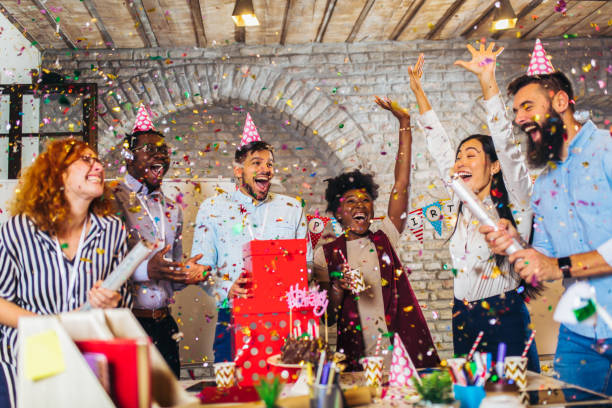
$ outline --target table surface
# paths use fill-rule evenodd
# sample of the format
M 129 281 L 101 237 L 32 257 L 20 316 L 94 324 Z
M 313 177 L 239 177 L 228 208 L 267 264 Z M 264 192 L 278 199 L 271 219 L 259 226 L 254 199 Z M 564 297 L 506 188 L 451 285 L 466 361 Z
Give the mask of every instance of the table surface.
M 571 385 L 553 378 L 539 374 L 534 372 L 528 371 L 527 378 L 528 385 L 525 391 L 529 393 L 530 401 L 530 407 L 560 407 L 564 406 L 571 407 L 593 407 L 612 406 L 612 398 L 594 392 L 580 387 Z M 365 384 L 363 372 L 341 373 L 341 382 L 342 388 L 348 388 L 362 386 Z M 600 396 L 601 400 L 591 400 L 567 402 L 563 390 L 573 389 L 595 398 Z M 414 407 L 413 403 L 401 401 L 391 401 L 374 398 L 371 404 L 366 406 L 377 407 Z M 183 380 L 181 383 L 185 389 L 203 380 Z M 229 406 L 235 404 L 223 404 Z M 207 405 L 202 405 L 202 407 L 207 407 Z

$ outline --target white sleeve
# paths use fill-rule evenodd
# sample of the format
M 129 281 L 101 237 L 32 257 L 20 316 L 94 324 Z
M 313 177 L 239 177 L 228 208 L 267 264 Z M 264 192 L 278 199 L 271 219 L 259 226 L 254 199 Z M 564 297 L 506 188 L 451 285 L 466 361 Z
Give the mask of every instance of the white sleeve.
M 417 116 L 417 122 L 419 126 L 425 133 L 428 152 L 438 168 L 440 176 L 443 181 L 450 177 L 450 173 L 455 161 L 455 154 L 451 146 L 450 140 L 447 134 L 435 112 L 431 109 L 423 114 Z M 454 196 L 453 191 L 445 186 L 450 196 Z
M 528 170 L 525 157 L 521 151 L 520 144 L 512 130 L 512 125 L 501 97 L 497 94 L 490 99 L 483 102 L 487 113 L 487 122 L 495 148 L 502 172 L 505 186 L 508 194 L 514 217 L 517 222 L 518 229 L 524 239 L 529 241 L 532 213 L 530 202 L 533 187 L 533 183 Z

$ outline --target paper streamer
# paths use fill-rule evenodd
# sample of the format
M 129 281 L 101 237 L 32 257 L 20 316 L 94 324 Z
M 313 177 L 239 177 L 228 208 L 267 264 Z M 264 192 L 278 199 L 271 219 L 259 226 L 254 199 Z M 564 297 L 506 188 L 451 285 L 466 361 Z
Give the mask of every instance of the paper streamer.
M 442 221 L 444 217 L 443 214 L 442 206 L 439 201 L 436 201 L 424 207 L 422 207 L 423 215 L 429 222 L 440 236 L 442 235 Z
M 423 233 L 422 212 L 422 208 L 419 208 L 409 212 L 407 225 L 412 234 L 418 239 L 420 243 L 423 243 Z

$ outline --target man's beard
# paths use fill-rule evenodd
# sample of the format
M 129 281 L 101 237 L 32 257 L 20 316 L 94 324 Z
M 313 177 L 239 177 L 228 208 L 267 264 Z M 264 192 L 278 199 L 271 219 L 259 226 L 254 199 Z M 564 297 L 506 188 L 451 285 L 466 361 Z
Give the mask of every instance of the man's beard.
M 269 192 L 269 189 L 267 190 L 263 196 L 264 197 L 259 198 L 255 192 L 249 184 L 243 182 L 242 185 L 242 186 L 250 196 L 259 201 L 262 201 L 266 199 Z
M 548 117 L 541 127 L 537 122 L 526 123 L 521 126 L 522 130 L 531 126 L 536 126 L 541 136 L 539 142 L 534 142 L 530 134 L 528 134 L 528 145 L 527 156 L 529 164 L 535 167 L 542 167 L 550 161 L 556 162 L 561 160 L 561 155 L 564 142 L 567 136 L 562 119 L 555 111 L 549 108 Z

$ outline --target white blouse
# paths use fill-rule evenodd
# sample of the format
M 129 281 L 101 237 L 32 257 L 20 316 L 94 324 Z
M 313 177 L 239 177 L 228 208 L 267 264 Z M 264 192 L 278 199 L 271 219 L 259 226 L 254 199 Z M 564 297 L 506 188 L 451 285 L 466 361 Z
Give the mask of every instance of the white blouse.
M 454 279 L 454 294 L 457 299 L 471 301 L 479 300 L 504 293 L 517 288 L 520 278 L 506 259 L 499 269 L 496 265 L 494 255 L 490 250 L 484 236 L 478 232 L 479 222 L 468 209 L 464 209 L 456 217 L 458 225 L 450 241 L 449 247 L 456 275 Z M 509 197 L 509 205 L 521 236 L 525 241 L 529 240 L 533 214 L 530 205 L 530 197 L 533 185 L 519 143 L 512 131 L 512 124 L 499 94 L 484 102 L 487 113 L 487 121 L 500 163 L 504 181 Z M 428 151 L 438 167 L 441 177 L 445 180 L 449 178 L 456 157 L 449 138 L 434 111 L 430 109 L 418 118 L 418 123 L 426 134 Z M 496 220 L 500 219 L 489 195 L 483 202 L 490 208 L 490 214 Z M 451 189 L 447 188 L 455 209 L 459 208 L 459 200 Z

